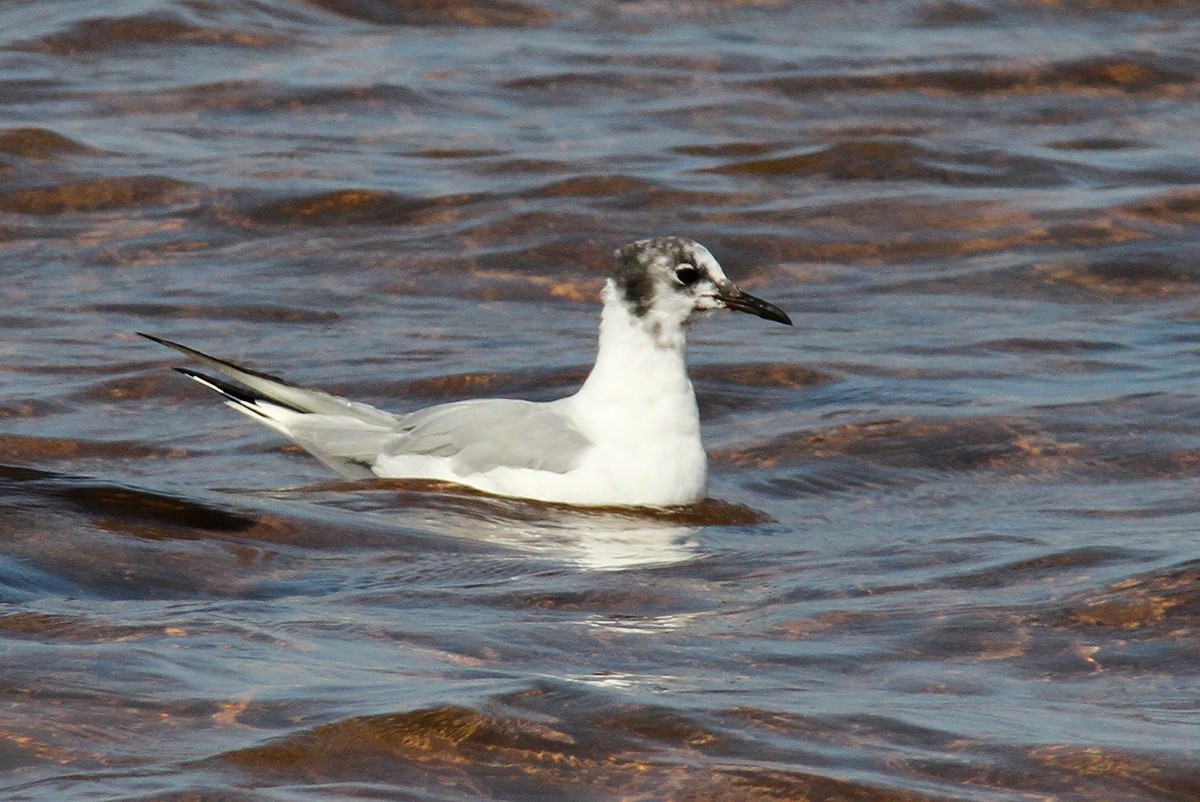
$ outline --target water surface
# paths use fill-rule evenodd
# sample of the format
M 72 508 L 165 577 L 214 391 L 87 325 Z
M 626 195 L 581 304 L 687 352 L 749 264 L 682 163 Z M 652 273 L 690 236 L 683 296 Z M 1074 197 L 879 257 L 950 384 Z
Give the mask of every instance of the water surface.
M 0 796 L 7 800 L 858 800 L 862 802 L 1184 800 L 1200 797 L 1200 359 L 1200 21 L 1196 3 L 905 0 L 890 3 L 481 0 L 450 4 L 397 0 L 25 0 L 0 7 L 0 705 Z M 741 285 L 792 313 L 795 329 L 725 315 L 694 330 L 690 355 L 714 474 L 709 502 L 669 513 L 571 510 L 401 482 L 348 484 L 171 371 L 177 356 L 134 336 L 140 329 L 392 410 L 486 394 L 548 399 L 575 388 L 593 359 L 598 291 L 616 246 L 663 232 L 704 241 Z

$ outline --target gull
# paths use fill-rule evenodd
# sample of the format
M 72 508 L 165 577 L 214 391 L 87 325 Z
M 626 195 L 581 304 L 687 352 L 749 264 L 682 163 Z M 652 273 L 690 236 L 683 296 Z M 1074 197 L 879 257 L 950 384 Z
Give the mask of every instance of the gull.
M 175 369 L 222 395 L 227 404 L 288 438 L 345 478 L 409 478 L 447 481 L 496 495 L 585 506 L 677 506 L 703 500 L 707 489 L 707 458 L 701 440 L 698 408 L 685 361 L 686 334 L 691 323 L 717 310 L 728 309 L 791 325 L 789 317 L 777 307 L 737 288 L 705 246 L 684 237 L 661 237 L 636 241 L 615 251 L 615 266 L 600 295 L 603 303 L 595 365 L 578 392 L 549 402 L 494 398 L 445 403 L 406 413 L 392 413 L 252 370 L 153 335 L 140 335 L 181 352 L 226 378 L 217 378 L 190 368 Z

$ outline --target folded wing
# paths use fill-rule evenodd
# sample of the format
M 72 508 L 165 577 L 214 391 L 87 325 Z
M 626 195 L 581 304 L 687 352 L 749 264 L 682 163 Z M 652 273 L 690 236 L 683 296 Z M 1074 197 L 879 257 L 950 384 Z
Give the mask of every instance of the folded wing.
M 228 405 L 286 436 L 345 478 L 366 478 L 372 475 L 399 477 L 420 475 L 405 472 L 406 456 L 427 456 L 445 459 L 453 474 L 464 477 L 503 467 L 565 473 L 578 465 L 590 442 L 556 404 L 507 399 L 487 399 L 437 405 L 405 415 L 397 415 L 318 390 L 300 387 L 280 378 L 243 367 L 162 338 L 144 334 L 146 338 L 176 350 L 234 381 L 230 382 L 186 367 L 177 370 L 222 395 Z
M 517 468 L 563 473 L 577 467 L 590 442 L 555 403 L 543 403 L 510 399 L 485 399 L 439 405 L 414 412 L 400 419 L 396 434 L 387 441 L 380 456 L 381 468 L 400 461 L 391 459 L 408 455 L 424 455 L 448 458 L 454 472 L 461 476 L 484 473 L 500 467 Z

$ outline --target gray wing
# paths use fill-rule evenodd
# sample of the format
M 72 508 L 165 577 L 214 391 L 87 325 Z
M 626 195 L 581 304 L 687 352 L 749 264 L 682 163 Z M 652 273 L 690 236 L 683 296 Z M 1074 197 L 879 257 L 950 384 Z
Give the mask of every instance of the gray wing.
M 563 473 L 575 468 L 591 443 L 561 411 L 552 404 L 510 399 L 485 399 L 439 405 L 414 412 L 401 418 L 395 435 L 383 447 L 381 456 L 427 455 L 451 458 L 455 470 L 462 475 L 487 471 L 497 467 L 525 468 Z

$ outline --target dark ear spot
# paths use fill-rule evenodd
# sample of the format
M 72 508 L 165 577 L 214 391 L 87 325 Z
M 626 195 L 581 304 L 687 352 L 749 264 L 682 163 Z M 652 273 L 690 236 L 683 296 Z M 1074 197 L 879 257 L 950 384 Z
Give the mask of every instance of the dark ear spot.
M 635 316 L 642 317 L 649 311 L 654 295 L 654 287 L 648 266 L 645 261 L 648 257 L 645 250 L 636 243 L 617 250 L 616 268 L 613 275 L 614 281 L 621 296 Z

